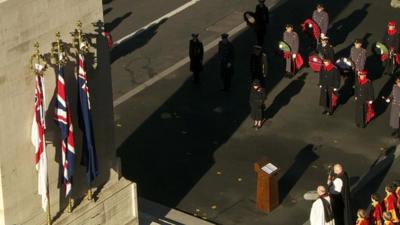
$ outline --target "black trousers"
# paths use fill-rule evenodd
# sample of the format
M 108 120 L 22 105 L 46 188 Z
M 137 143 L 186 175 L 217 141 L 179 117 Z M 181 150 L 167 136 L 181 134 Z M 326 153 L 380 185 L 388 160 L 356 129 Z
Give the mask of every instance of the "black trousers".
M 357 126 L 365 126 L 366 124 L 366 117 L 368 109 L 368 105 L 363 101 L 359 99 L 357 101 L 356 99 L 355 110 L 355 121 Z
M 263 46 L 264 42 L 264 40 L 266 32 L 265 30 L 256 30 L 255 33 L 256 31 L 257 45 Z
M 232 67 L 230 68 L 221 68 L 221 74 L 220 74 L 223 85 L 223 90 L 228 91 L 226 90 L 230 90 L 231 86 L 231 82 L 233 71 Z
M 331 195 L 332 203 L 332 208 L 334 216 L 335 221 L 335 225 L 345 225 L 344 220 L 344 214 L 345 204 L 344 204 L 342 196 L 339 194 L 337 195 Z

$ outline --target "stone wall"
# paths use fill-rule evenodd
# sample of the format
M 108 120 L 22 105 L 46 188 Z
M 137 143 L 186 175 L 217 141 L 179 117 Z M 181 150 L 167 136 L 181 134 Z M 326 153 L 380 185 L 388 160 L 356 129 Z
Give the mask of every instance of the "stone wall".
M 57 31 L 61 32 L 62 38 L 66 43 L 72 43 L 71 33 L 74 29 L 78 20 L 83 22 L 83 31 L 88 33 L 93 46 L 91 53 L 87 56 L 89 84 L 90 89 L 93 121 L 100 173 L 93 186 L 101 190 L 113 185 L 118 181 L 118 160 L 115 153 L 111 79 L 110 74 L 109 57 L 106 41 L 101 34 L 101 26 L 103 19 L 102 4 L 101 0 L 0 0 L 0 122 L 2 129 L 0 133 L 0 224 L 23 224 L 31 220 L 46 222 L 46 216 L 40 205 L 40 197 L 37 193 L 37 173 L 34 166 L 34 149 L 30 140 L 34 100 L 34 76 L 29 68 L 29 59 L 33 52 L 33 45 L 35 41 L 39 41 L 41 52 L 46 53 L 50 52 L 51 42 L 55 41 L 55 35 Z M 56 76 L 54 68 L 49 67 L 45 75 L 46 97 L 46 104 L 48 108 L 46 114 L 47 129 L 46 133 L 51 209 L 53 217 L 59 217 L 66 204 L 59 183 L 59 166 L 61 160 L 59 130 L 53 119 L 54 113 L 54 96 Z M 70 61 L 66 66 L 65 73 L 69 104 L 72 110 L 75 134 L 76 164 L 73 191 L 73 196 L 77 203 L 83 197 L 87 189 L 85 178 L 85 168 L 80 165 L 82 135 L 78 127 L 77 113 L 77 87 L 74 72 L 76 66 L 73 48 L 70 52 Z

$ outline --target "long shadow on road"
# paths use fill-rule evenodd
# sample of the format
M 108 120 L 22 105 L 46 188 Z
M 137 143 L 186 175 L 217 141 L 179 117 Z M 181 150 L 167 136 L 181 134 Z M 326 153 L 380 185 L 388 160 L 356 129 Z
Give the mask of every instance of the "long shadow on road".
M 125 177 L 138 183 L 138 191 L 140 196 L 169 206 L 174 207 L 184 198 L 215 163 L 214 154 L 236 132 L 239 127 L 247 118 L 249 113 L 248 98 L 250 78 L 248 61 L 255 40 L 253 30 L 246 30 L 233 40 L 236 54 L 235 73 L 233 80 L 233 91 L 229 93 L 217 92 L 220 87 L 218 77 L 218 59 L 215 55 L 205 64 L 201 80 L 201 86 L 197 86 L 189 79 L 173 94 L 130 135 L 119 148 L 118 152 L 122 162 L 122 172 Z M 267 52 L 273 52 L 282 36 L 283 28 L 286 23 L 300 24 L 305 19 L 311 16 L 312 10 L 319 1 L 315 0 L 305 1 L 300 9 L 296 0 L 284 1 L 271 10 L 272 20 L 268 41 Z M 310 147 L 308 146 L 300 152 L 294 167 L 304 169 L 300 173 L 288 171 L 281 181 L 284 194 L 288 193 L 300 178 L 313 157 L 309 157 Z M 110 56 L 113 61 L 143 45 L 155 34 L 159 24 L 148 31 L 142 41 L 132 40 L 113 49 Z M 281 81 L 284 69 L 281 65 L 283 60 L 270 57 L 270 65 L 275 65 L 269 72 L 266 84 L 267 95 Z M 351 1 L 347 0 L 326 1 L 328 6 L 331 18 L 335 18 L 345 7 Z M 290 98 L 297 94 L 302 85 L 301 78 L 293 84 L 294 91 L 290 91 Z M 150 94 L 154 92 L 144 90 L 144 94 Z M 301 157 L 305 151 L 308 157 Z M 156 83 L 153 87 L 160 87 Z M 278 103 L 277 108 L 281 107 Z
M 127 55 L 142 47 L 148 43 L 157 33 L 158 28 L 169 19 L 164 19 L 157 23 L 152 25 L 146 29 L 138 31 L 136 35 L 127 40 L 123 42 L 111 49 L 110 54 L 110 63 L 114 62 L 118 59 Z

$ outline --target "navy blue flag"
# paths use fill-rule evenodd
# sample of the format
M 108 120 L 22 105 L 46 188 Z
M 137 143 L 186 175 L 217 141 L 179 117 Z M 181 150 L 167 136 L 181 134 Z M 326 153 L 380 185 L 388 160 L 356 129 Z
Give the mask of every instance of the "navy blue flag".
M 79 54 L 79 63 L 78 82 L 78 86 L 79 104 L 78 104 L 80 120 L 80 127 L 83 132 L 83 146 L 82 159 L 81 164 L 86 167 L 87 182 L 90 184 L 95 178 L 98 174 L 98 163 L 96 153 L 91 115 L 90 112 L 90 106 L 89 89 L 87 85 L 87 79 L 86 72 L 84 66 L 84 59 L 83 55 Z

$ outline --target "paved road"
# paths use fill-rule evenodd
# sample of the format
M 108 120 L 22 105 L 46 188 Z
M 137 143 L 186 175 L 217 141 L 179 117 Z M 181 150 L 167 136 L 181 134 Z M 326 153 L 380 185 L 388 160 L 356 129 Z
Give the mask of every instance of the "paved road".
M 219 91 L 218 66 L 215 48 L 205 54 L 205 68 L 200 85 L 194 85 L 187 68 L 183 67 L 115 108 L 118 153 L 121 157 L 124 176 L 138 183 L 138 191 L 141 196 L 222 224 L 271 224 L 275 225 L 300 224 L 307 220 L 311 203 L 303 200 L 302 195 L 325 181 L 327 165 L 334 162 L 342 162 L 350 174 L 354 192 L 356 207 L 368 207 L 368 194 L 377 191 L 382 193 L 382 186 L 391 180 L 399 177 L 396 146 L 399 142 L 389 137 L 388 111 L 384 104 L 377 102 L 379 116 L 365 129 L 357 129 L 354 124 L 354 105 L 351 97 L 340 106 L 332 117 L 323 116 L 317 104 L 319 92 L 317 88 L 318 76 L 307 69 L 300 71 L 297 77 L 292 79 L 282 78 L 282 62 L 270 56 L 271 69 L 267 84 L 268 99 L 266 103 L 269 120 L 259 132 L 253 129 L 249 118 L 248 95 L 249 90 L 248 63 L 254 36 L 251 30 L 246 30 L 234 37 L 236 60 L 232 92 L 227 94 Z M 218 31 L 202 30 L 201 35 L 208 41 L 213 40 L 222 30 L 226 31 L 238 24 L 225 25 L 227 18 L 239 18 L 240 10 L 253 7 L 240 1 L 203 1 L 170 19 L 157 28 L 157 34 L 141 45 L 113 62 L 114 99 L 139 84 L 125 70 L 130 67 L 143 81 L 166 68 L 185 56 L 187 46 L 183 46 L 192 29 L 188 28 L 188 23 L 194 23 L 205 30 L 203 24 L 217 24 Z M 338 54 L 345 54 L 353 39 L 360 37 L 365 39 L 370 45 L 381 38 L 387 20 L 392 19 L 400 20 L 400 14 L 389 6 L 372 0 L 339 0 L 326 2 L 332 21 L 330 32 Z M 255 211 L 255 175 L 252 164 L 262 156 L 267 156 L 281 168 L 279 181 L 282 204 L 268 216 Z M 298 24 L 311 13 L 316 1 L 308 1 L 299 9 L 297 0 L 279 1 L 273 10 L 270 44 L 266 49 L 271 53 L 274 45 L 280 38 L 283 25 L 287 22 Z M 377 95 L 385 95 L 392 83 L 388 77 L 381 77 L 381 69 L 375 56 L 368 57 L 368 68 L 373 75 L 374 85 Z M 152 74 L 143 69 L 145 55 L 158 63 L 151 64 Z M 149 14 L 145 19 L 152 21 L 161 15 Z M 210 13 L 205 22 L 194 20 L 206 14 Z M 118 5 L 119 0 L 108 3 Z
M 114 98 L 118 97 L 162 71 L 183 58 L 187 56 L 189 39 L 192 32 L 199 32 L 201 39 L 205 44 L 212 41 L 222 33 L 228 31 L 237 25 L 242 21 L 242 11 L 249 9 L 253 9 L 254 5 L 246 1 L 234 0 L 214 0 L 212 1 L 202 0 L 174 16 L 166 20 L 160 22 L 120 45 L 114 48 L 111 52 Z M 168 1 L 167 5 L 164 0 L 137 0 L 133 1 L 123 0 L 114 0 L 104 6 L 105 12 L 110 11 L 105 15 L 106 25 L 111 32 L 115 41 L 142 27 L 184 4 L 189 1 L 179 0 Z

